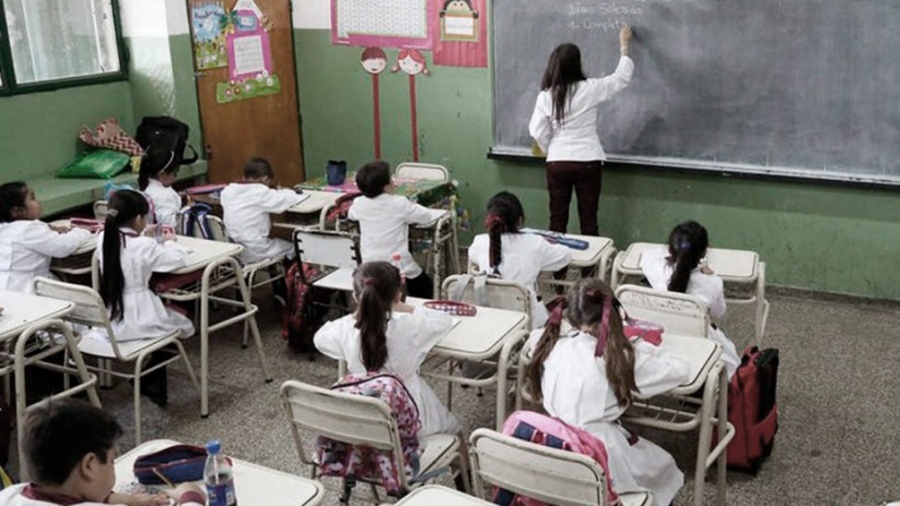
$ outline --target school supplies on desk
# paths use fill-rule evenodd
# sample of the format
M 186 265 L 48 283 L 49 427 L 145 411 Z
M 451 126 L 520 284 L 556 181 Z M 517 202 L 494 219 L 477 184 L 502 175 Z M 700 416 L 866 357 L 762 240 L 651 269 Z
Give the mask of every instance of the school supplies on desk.
M 69 225 L 73 227 L 83 228 L 88 230 L 93 233 L 95 233 L 103 229 L 104 225 L 103 221 L 94 219 L 80 218 L 74 217 L 69 219 Z
M 184 190 L 189 195 L 204 195 L 211 194 L 219 192 L 227 186 L 226 184 L 208 184 L 206 185 L 195 186 Z
M 520 232 L 538 235 L 553 244 L 559 244 L 567 247 L 571 249 L 582 250 L 587 250 L 589 246 L 588 242 L 583 240 L 574 238 L 560 233 L 528 228 L 523 228 Z
M 475 306 L 462 302 L 450 300 L 434 300 L 423 303 L 423 306 L 430 309 L 444 312 L 453 316 L 470 317 L 477 315 L 477 309 Z

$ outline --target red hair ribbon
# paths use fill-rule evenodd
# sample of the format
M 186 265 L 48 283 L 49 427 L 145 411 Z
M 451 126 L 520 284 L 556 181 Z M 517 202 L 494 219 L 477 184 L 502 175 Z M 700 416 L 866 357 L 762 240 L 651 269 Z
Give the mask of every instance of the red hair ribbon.
M 364 278 L 363 283 L 364 286 L 377 286 L 378 283 L 376 278 L 370 277 L 366 278 Z
M 613 303 L 613 297 L 606 297 L 604 301 L 600 331 L 597 337 L 597 344 L 595 350 L 595 356 L 599 357 L 603 356 L 607 344 L 610 326 L 609 321 Z
M 567 306 L 567 303 L 565 299 L 562 299 L 554 306 L 549 316 L 547 321 L 547 325 L 550 326 L 560 327 L 562 322 L 563 317 L 563 313 Z
M 484 225 L 486 229 L 490 230 L 495 227 L 499 227 L 501 232 L 506 231 L 506 226 L 502 218 L 495 214 L 486 214 L 484 221 Z

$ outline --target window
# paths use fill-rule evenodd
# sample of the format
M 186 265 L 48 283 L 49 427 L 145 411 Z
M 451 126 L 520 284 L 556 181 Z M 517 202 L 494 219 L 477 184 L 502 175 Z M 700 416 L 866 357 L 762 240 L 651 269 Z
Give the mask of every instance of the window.
M 118 24 L 118 14 L 115 0 L 0 0 L 0 86 L 8 92 L 19 93 L 121 79 L 125 78 L 122 46 Z

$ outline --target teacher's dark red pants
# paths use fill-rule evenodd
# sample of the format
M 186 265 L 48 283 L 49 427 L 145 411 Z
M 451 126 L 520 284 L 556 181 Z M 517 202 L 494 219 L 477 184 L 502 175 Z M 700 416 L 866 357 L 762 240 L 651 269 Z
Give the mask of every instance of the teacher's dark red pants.
M 599 232 L 597 219 L 602 181 L 602 161 L 583 162 L 565 161 L 547 162 L 547 184 L 550 200 L 550 231 L 566 233 L 569 214 L 569 209 L 573 187 L 577 198 L 577 205 L 580 224 L 580 231 L 581 235 L 598 236 Z

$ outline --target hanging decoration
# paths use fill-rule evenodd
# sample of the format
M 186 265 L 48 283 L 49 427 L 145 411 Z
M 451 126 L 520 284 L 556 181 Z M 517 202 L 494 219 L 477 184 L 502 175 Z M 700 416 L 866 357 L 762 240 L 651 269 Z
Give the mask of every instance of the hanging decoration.
M 373 103 L 374 135 L 374 158 L 381 159 L 381 141 L 380 118 L 380 102 L 379 75 L 387 68 L 387 58 L 385 53 L 380 47 L 368 47 L 363 52 L 361 58 L 361 65 L 365 71 L 371 75 L 372 81 Z
M 432 17 L 434 24 L 433 29 L 440 34 L 434 40 L 433 59 L 435 65 L 486 68 L 488 63 L 487 50 L 487 33 L 486 0 L 438 0 L 431 3 Z
M 401 70 L 409 76 L 409 85 L 412 145 L 413 161 L 418 163 L 419 159 L 419 152 L 417 122 L 416 93 L 415 77 L 419 74 L 429 75 L 430 73 L 426 67 L 426 62 L 424 57 L 418 50 L 412 49 L 401 49 L 399 53 L 397 62 L 391 69 L 392 73 Z
M 230 81 L 216 84 L 216 101 L 221 104 L 279 93 L 281 89 L 280 79 L 272 71 L 272 58 L 268 31 L 272 29 L 272 21 L 267 18 L 253 0 L 238 0 L 229 16 L 231 29 L 226 32 L 225 41 Z
M 229 19 L 226 13 L 223 0 L 191 4 L 191 20 L 193 35 L 193 43 L 196 69 L 201 70 L 225 67 L 228 63 L 225 44 L 225 35 L 229 25 Z

